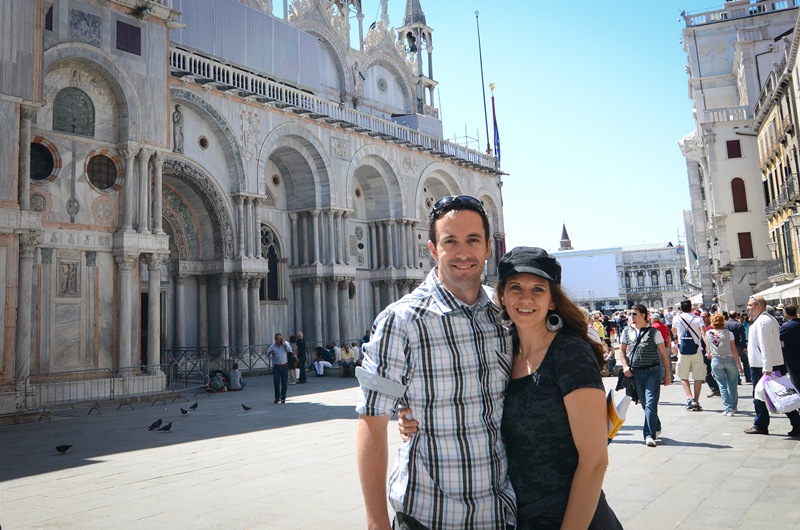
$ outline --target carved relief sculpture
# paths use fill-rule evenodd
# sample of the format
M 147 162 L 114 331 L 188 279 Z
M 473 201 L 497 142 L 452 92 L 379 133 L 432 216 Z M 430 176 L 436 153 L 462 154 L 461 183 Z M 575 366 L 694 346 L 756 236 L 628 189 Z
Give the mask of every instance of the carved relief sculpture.
M 172 115 L 173 127 L 173 152 L 180 153 L 184 153 L 184 145 L 183 116 L 180 104 L 175 104 L 175 110 Z

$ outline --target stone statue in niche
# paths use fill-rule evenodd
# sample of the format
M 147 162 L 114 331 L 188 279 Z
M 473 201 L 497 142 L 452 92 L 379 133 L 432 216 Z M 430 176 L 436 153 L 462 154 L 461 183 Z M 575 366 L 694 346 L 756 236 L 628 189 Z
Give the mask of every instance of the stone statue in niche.
M 353 83 L 354 92 L 358 93 L 362 93 L 365 76 L 359 66 L 357 61 L 352 65 Z
M 78 263 L 60 262 L 59 279 L 59 294 L 63 296 L 74 296 L 78 295 Z
M 180 105 L 176 103 L 175 109 L 172 115 L 173 127 L 173 152 L 180 153 L 184 153 L 184 137 L 183 124 L 184 118 Z

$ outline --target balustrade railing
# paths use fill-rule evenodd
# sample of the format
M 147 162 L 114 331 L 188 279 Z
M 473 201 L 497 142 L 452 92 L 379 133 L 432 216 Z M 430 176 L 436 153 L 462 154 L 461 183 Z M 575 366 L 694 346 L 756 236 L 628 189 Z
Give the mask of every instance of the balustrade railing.
M 691 27 L 728 20 L 743 18 L 770 12 L 780 11 L 793 8 L 800 6 L 800 0 L 779 0 L 779 1 L 737 4 L 726 6 L 721 9 L 685 14 L 683 16 L 685 21 L 686 27 Z
M 372 132 L 376 136 L 391 142 L 412 144 L 423 149 L 448 158 L 457 158 L 490 169 L 497 169 L 495 157 L 469 149 L 461 145 L 428 135 L 380 117 L 365 113 L 313 94 L 213 60 L 179 48 L 170 48 L 170 67 L 177 72 L 195 77 L 197 82 L 203 84 L 215 83 L 220 90 L 238 90 L 243 97 L 250 97 L 263 103 L 270 103 L 283 108 L 293 108 L 299 113 L 305 113 L 315 118 L 325 118 L 345 128 L 351 128 L 359 132 Z M 430 114 L 438 119 L 438 109 L 436 113 Z

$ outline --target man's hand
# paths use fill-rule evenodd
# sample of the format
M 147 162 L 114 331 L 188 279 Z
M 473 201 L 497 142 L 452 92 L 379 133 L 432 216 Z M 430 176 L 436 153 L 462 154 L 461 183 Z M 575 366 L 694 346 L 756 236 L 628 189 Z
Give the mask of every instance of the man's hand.
M 408 418 L 411 416 L 412 412 L 410 408 L 403 408 L 398 411 L 398 426 L 401 438 L 405 442 L 410 441 L 418 429 L 418 421 Z
M 632 371 L 630 367 L 628 366 L 624 366 L 623 369 L 623 374 L 627 377 L 632 377 Z

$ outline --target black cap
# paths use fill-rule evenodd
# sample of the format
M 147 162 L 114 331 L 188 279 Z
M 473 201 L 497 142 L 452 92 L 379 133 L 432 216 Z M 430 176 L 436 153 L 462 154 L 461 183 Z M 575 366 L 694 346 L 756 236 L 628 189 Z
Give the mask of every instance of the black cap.
M 499 281 L 503 281 L 512 275 L 522 273 L 535 275 L 551 281 L 556 284 L 561 284 L 561 266 L 555 258 L 547 253 L 544 249 L 536 247 L 515 247 L 501 258 L 498 264 L 498 269 Z

